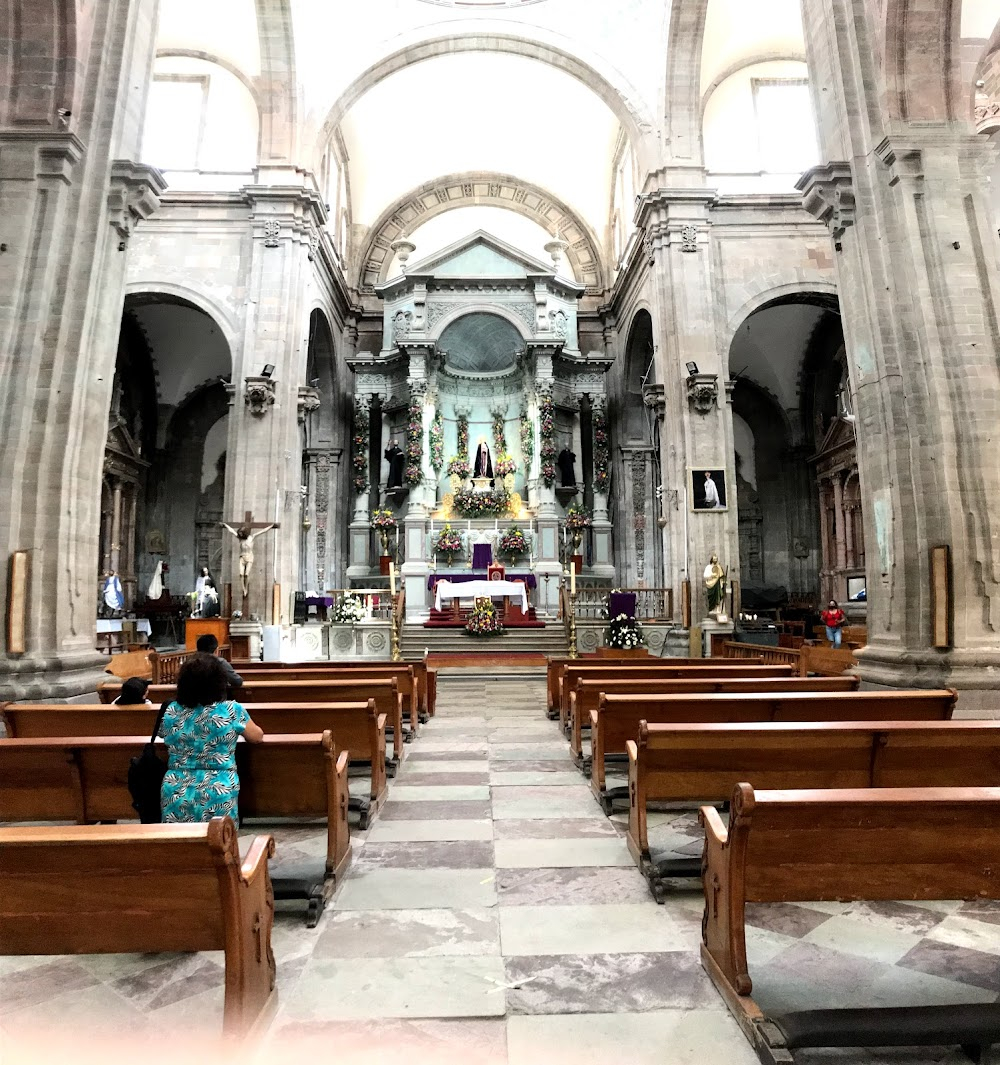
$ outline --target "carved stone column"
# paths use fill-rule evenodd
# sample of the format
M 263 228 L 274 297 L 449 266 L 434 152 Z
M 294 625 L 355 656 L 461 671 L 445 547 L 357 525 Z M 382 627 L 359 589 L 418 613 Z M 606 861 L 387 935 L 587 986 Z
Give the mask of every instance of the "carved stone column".
M 825 154 L 836 161 L 810 171 L 800 182 L 806 208 L 832 225 L 856 423 L 867 570 L 868 647 L 859 654 L 863 681 L 894 686 L 951 686 L 982 691 L 1000 688 L 1000 542 L 995 507 L 1000 494 L 1000 465 L 996 460 L 996 429 L 1000 400 L 1000 350 L 996 328 L 1000 310 L 996 265 L 1000 252 L 985 176 L 995 149 L 958 122 L 909 122 L 885 113 L 874 21 L 866 5 L 823 0 L 809 4 L 807 44 Z M 953 563 L 953 650 L 932 647 L 930 547 L 949 544 Z M 961 696 L 966 712 L 975 713 L 979 703 L 971 693 Z M 992 710 L 994 694 L 982 700 Z

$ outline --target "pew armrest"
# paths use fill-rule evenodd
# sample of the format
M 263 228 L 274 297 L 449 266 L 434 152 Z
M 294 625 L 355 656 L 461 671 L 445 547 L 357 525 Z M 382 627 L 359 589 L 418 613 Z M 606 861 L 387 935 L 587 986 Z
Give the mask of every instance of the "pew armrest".
M 703 859 L 703 887 L 705 898 L 705 909 L 703 923 L 703 951 L 709 954 L 718 970 L 717 977 L 725 983 L 724 997 L 736 999 L 751 994 L 752 985 L 747 966 L 745 931 L 745 871 L 740 858 L 745 857 L 746 841 L 746 826 L 736 826 L 735 837 L 730 834 L 715 807 L 705 806 L 700 809 L 700 819 L 705 831 L 705 847 Z
M 728 840 L 728 830 L 715 806 L 705 806 L 700 809 L 701 818 L 706 834 L 706 838 L 711 840 L 721 846 L 725 846 Z
M 275 853 L 275 843 L 272 835 L 256 836 L 253 840 L 241 867 L 241 878 L 245 884 L 252 884 L 262 875 L 266 874 L 268 859 Z
M 628 765 L 629 823 L 626 841 L 630 852 L 638 866 L 650 858 L 649 852 L 645 790 L 641 785 L 638 773 L 638 745 L 634 740 L 627 740 L 626 745 Z

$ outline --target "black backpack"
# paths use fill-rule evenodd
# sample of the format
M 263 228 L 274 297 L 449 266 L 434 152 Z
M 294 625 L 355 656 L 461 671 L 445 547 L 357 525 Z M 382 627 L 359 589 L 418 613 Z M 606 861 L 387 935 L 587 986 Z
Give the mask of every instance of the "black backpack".
M 154 745 L 165 711 L 171 700 L 166 700 L 162 704 L 158 713 L 149 742 L 145 745 L 141 754 L 130 760 L 127 779 L 128 790 L 132 798 L 132 806 L 139 815 L 142 824 L 155 824 L 161 822 L 161 789 L 163 780 L 167 770 L 167 765 L 157 754 Z

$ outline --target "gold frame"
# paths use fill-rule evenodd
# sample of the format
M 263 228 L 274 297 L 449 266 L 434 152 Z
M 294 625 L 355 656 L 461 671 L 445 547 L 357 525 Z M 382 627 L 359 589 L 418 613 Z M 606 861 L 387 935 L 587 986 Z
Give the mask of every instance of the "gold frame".
M 952 582 L 950 548 L 947 544 L 930 548 L 931 627 L 932 645 L 938 649 L 949 649 L 952 645 Z
M 22 654 L 26 652 L 26 635 L 29 585 L 30 577 L 30 556 L 28 550 L 17 550 L 10 555 L 9 566 L 8 596 L 7 609 L 7 651 L 12 654 Z

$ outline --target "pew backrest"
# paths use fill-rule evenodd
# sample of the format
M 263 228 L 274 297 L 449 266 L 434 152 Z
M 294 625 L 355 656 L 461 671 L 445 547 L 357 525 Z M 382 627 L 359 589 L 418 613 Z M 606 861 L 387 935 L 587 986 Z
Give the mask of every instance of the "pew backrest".
M 226 951 L 224 1030 L 235 1035 L 251 1027 L 269 1007 L 275 980 L 275 966 L 270 940 L 273 917 L 273 897 L 267 863 L 275 848 L 272 836 L 254 838 L 246 858 L 241 861 L 235 824 L 228 818 L 216 818 L 206 824 L 10 827 L 0 828 L 0 952 L 6 955 Z

